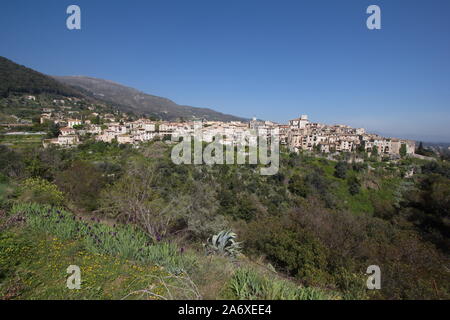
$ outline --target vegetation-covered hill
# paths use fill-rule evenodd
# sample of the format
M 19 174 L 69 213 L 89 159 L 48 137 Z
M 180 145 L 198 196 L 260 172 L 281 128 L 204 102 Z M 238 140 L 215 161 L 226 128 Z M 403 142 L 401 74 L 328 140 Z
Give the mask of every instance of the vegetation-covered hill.
M 127 87 L 108 80 L 99 79 L 88 77 L 74 76 L 72 77 L 53 77 L 60 82 L 78 89 L 81 88 L 96 98 L 117 105 L 119 109 L 125 112 L 131 112 L 139 114 L 144 114 L 165 120 L 186 119 L 184 120 L 200 119 L 226 121 L 240 121 L 245 119 L 230 115 L 225 114 L 206 108 L 199 108 L 179 105 L 169 99 L 143 93 L 132 88 Z
M 143 93 L 131 88 L 106 80 L 84 77 L 51 77 L 21 65 L 17 64 L 6 58 L 0 56 L 0 98 L 7 98 L 13 95 L 48 95 L 56 97 L 78 97 L 93 103 L 104 104 L 110 105 L 121 111 L 150 116 L 157 119 L 168 120 L 184 119 L 185 120 L 200 119 L 226 121 L 244 121 L 247 119 L 221 113 L 207 108 L 199 108 L 179 105 L 168 99 Z
M 3 57 L 0 57 L 0 97 L 7 97 L 12 94 L 28 94 L 32 95 L 36 94 L 53 94 L 63 96 L 72 96 L 77 97 L 81 96 L 80 92 L 60 83 L 52 78 L 43 74 L 23 66 L 17 64 Z
M 160 294 L 166 298 L 182 298 L 185 286 L 190 288 L 191 298 L 278 299 L 330 298 L 335 299 L 448 299 L 450 290 L 448 268 L 450 188 L 450 167 L 446 161 L 427 161 L 406 158 L 396 162 L 383 162 L 367 157 L 365 163 L 352 164 L 342 161 L 336 162 L 305 154 L 282 153 L 279 173 L 274 176 L 261 176 L 257 167 L 250 165 L 174 165 L 170 159 L 170 146 L 163 142 L 155 141 L 134 149 L 129 146 L 88 141 L 73 149 L 11 149 L 0 147 L 0 197 L 2 236 L 0 240 L 0 294 L 14 298 L 117 298 L 135 291 L 140 298 Z M 130 268 L 149 270 L 156 265 L 174 281 L 183 280 L 172 293 L 161 291 L 161 279 L 154 278 L 154 283 L 139 274 L 124 272 L 124 284 L 135 283 L 128 291 L 119 285 L 111 289 L 111 279 L 91 270 L 103 267 L 113 277 Z M 88 270 L 84 290 L 77 293 L 66 293 L 61 285 L 68 261 L 80 263 Z M 237 233 L 241 254 L 229 255 L 219 250 L 205 250 L 204 245 L 212 235 L 230 229 Z M 366 270 L 369 265 L 379 265 L 382 272 L 382 290 L 366 290 Z M 38 259 L 36 243 L 49 247 L 53 238 L 57 239 L 60 250 L 54 257 L 49 253 L 45 261 Z M 39 271 L 46 273 L 53 267 L 56 275 L 41 278 Z M 92 263 L 81 259 L 81 252 L 90 257 Z M 415 173 L 411 178 L 407 175 L 412 169 Z

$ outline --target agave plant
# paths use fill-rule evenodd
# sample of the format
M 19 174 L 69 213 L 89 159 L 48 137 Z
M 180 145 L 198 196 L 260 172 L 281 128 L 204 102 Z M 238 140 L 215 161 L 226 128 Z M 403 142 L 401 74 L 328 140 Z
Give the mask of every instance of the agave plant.
M 241 243 L 236 241 L 237 236 L 234 232 L 230 231 L 222 231 L 215 235 L 214 235 L 208 239 L 208 243 L 206 245 L 208 255 L 209 254 L 217 254 L 227 256 L 234 257 L 240 253 Z

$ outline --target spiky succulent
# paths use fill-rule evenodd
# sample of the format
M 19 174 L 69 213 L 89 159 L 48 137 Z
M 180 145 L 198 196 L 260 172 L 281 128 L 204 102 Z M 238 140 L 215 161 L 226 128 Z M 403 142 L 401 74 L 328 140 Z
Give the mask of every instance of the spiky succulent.
M 241 243 L 236 241 L 237 236 L 234 232 L 230 231 L 222 231 L 217 234 L 209 238 L 206 246 L 208 254 L 215 254 L 227 256 L 234 257 L 240 253 Z

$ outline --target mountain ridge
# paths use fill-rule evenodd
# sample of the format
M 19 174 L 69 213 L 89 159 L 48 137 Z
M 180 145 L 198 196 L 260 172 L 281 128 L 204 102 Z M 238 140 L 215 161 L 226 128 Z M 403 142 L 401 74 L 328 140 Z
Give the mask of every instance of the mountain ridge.
M 97 103 L 105 103 L 123 112 L 132 112 L 133 114 L 147 116 L 163 120 L 189 120 L 198 119 L 228 121 L 249 121 L 244 118 L 219 112 L 209 108 L 201 108 L 190 106 L 180 105 L 167 98 L 145 93 L 114 81 L 87 76 L 53 76 L 45 74 L 17 63 L 5 57 L 0 56 L 0 97 L 6 98 L 12 95 L 21 95 L 26 94 L 35 95 L 43 94 L 66 97 L 76 97 Z
M 89 76 L 51 76 L 56 80 L 63 84 L 82 91 L 90 95 L 94 98 L 117 105 L 119 109 L 126 112 L 129 111 L 139 114 L 160 118 L 164 120 L 188 119 L 199 119 L 229 121 L 247 121 L 247 119 L 219 112 L 209 108 L 202 108 L 183 105 L 180 105 L 167 98 L 149 94 L 108 79 L 101 79 Z

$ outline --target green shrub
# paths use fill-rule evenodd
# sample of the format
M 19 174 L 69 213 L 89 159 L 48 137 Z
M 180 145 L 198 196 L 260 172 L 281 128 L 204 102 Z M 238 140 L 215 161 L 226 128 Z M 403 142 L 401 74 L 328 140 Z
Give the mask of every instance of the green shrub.
M 9 178 L 7 176 L 0 172 L 0 184 L 4 184 L 9 182 Z
M 255 221 L 249 224 L 243 234 L 247 252 L 251 254 L 264 254 L 269 261 L 279 270 L 285 271 L 290 275 L 310 285 L 322 285 L 329 284 L 330 280 L 330 276 L 327 272 L 327 262 L 328 252 L 321 242 L 308 231 L 291 221 L 284 219 L 274 218 L 270 217 L 259 221 Z
M 343 179 L 345 179 L 347 175 L 348 166 L 346 162 L 341 161 L 337 163 L 335 167 L 335 171 L 334 175 L 338 178 Z
M 348 190 L 351 195 L 355 195 L 359 193 L 361 188 L 361 184 L 359 181 L 357 177 L 353 176 L 348 178 Z
M 19 194 L 20 192 L 19 199 L 22 202 L 33 203 L 46 204 L 50 205 L 59 206 L 63 204 L 65 199 L 63 193 L 59 190 L 57 186 L 51 183 L 46 180 L 39 178 L 31 178 L 24 180 L 20 187 Z
M 305 184 L 304 180 L 300 175 L 296 174 L 289 180 L 289 184 L 288 187 L 289 191 L 296 195 L 303 197 L 306 197 L 310 192 L 310 191 L 309 187 Z
M 56 185 L 68 195 L 68 199 L 79 207 L 88 210 L 93 210 L 97 208 L 97 199 L 105 183 L 105 179 L 101 170 L 89 162 L 85 161 L 75 161 L 67 170 L 57 173 L 55 180 Z

